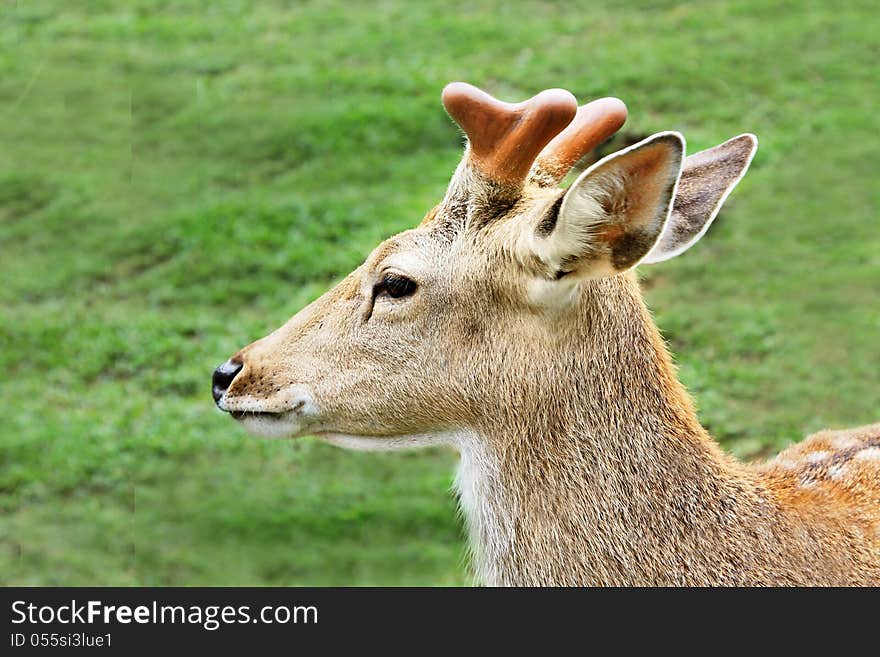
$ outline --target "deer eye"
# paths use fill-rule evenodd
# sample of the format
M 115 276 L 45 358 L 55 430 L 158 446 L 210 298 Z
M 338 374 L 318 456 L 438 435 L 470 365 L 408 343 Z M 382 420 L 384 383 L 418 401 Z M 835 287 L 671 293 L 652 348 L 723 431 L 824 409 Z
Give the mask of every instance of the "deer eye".
M 384 292 L 390 297 L 395 298 L 399 298 L 409 296 L 415 292 L 417 285 L 413 280 L 396 273 L 385 273 L 377 287 L 377 293 Z

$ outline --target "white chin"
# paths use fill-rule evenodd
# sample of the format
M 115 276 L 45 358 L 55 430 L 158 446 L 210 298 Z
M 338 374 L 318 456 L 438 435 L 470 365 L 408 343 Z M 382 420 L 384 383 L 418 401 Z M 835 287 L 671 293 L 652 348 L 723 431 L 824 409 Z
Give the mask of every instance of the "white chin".
M 302 431 L 301 423 L 294 419 L 290 419 L 283 415 L 277 416 L 256 414 L 258 415 L 246 415 L 238 420 L 247 431 L 253 435 L 266 438 L 278 439 L 285 438 L 293 438 L 301 435 Z

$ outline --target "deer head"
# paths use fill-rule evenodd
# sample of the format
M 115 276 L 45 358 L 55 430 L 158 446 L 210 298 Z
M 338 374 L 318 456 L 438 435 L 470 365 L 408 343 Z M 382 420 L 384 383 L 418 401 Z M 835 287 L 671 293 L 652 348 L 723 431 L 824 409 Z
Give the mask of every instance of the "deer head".
M 466 151 L 441 202 L 416 227 L 387 239 L 350 275 L 271 334 L 242 349 L 215 371 L 212 390 L 216 403 L 254 433 L 277 438 L 313 434 L 342 445 L 365 448 L 388 448 L 452 442 L 472 429 L 491 425 L 504 415 L 514 426 L 521 415 L 546 414 L 562 404 L 566 383 L 565 346 L 573 340 L 590 343 L 603 328 L 596 297 L 611 297 L 636 285 L 634 276 L 625 274 L 641 262 L 658 262 L 685 251 L 704 233 L 724 199 L 748 167 L 756 142 L 752 135 L 742 135 L 718 147 L 684 159 L 685 141 L 676 131 L 656 134 L 589 167 L 566 190 L 557 186 L 580 158 L 614 133 L 627 118 L 624 104 L 609 97 L 579 107 L 570 92 L 549 89 L 520 104 L 507 104 L 468 84 L 452 83 L 443 90 L 443 105 L 467 136 Z

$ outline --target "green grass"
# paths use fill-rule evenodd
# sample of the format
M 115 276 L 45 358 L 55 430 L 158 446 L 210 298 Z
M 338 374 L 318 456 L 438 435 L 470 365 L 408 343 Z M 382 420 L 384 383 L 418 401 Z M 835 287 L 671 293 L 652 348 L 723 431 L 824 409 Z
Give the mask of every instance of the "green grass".
M 444 452 L 380 455 L 344 452 L 313 441 L 265 442 L 249 438 L 211 406 L 208 378 L 216 363 L 276 326 L 360 262 L 381 238 L 415 224 L 439 196 L 460 154 L 460 138 L 439 105 L 439 91 L 448 80 L 467 79 L 513 101 L 554 85 L 569 88 L 581 99 L 614 93 L 628 101 L 632 131 L 682 130 L 692 152 L 748 130 L 762 139 L 755 165 L 706 239 L 684 258 L 644 270 L 648 300 L 681 365 L 681 376 L 698 398 L 702 419 L 724 445 L 746 459 L 775 450 L 811 431 L 880 420 L 880 226 L 878 207 L 876 6 L 872 3 L 768 2 L 472 2 L 455 14 L 442 2 L 150 2 L 18 2 L 0 7 L 0 340 L 4 410 L 0 435 L 0 584 L 465 584 L 462 532 L 449 489 L 455 456 Z

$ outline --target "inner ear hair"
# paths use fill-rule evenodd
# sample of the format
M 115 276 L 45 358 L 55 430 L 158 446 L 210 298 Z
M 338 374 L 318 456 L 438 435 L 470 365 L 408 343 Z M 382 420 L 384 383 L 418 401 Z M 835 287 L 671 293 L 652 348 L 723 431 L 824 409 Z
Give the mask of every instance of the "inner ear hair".
M 678 133 L 666 132 L 657 134 L 598 162 L 582 174 L 551 208 L 559 207 L 555 215 L 545 214 L 536 229 L 539 256 L 553 266 L 559 279 L 575 270 L 594 276 L 612 275 L 635 266 L 651 249 L 659 238 L 667 220 L 679 177 L 684 149 L 684 138 Z

